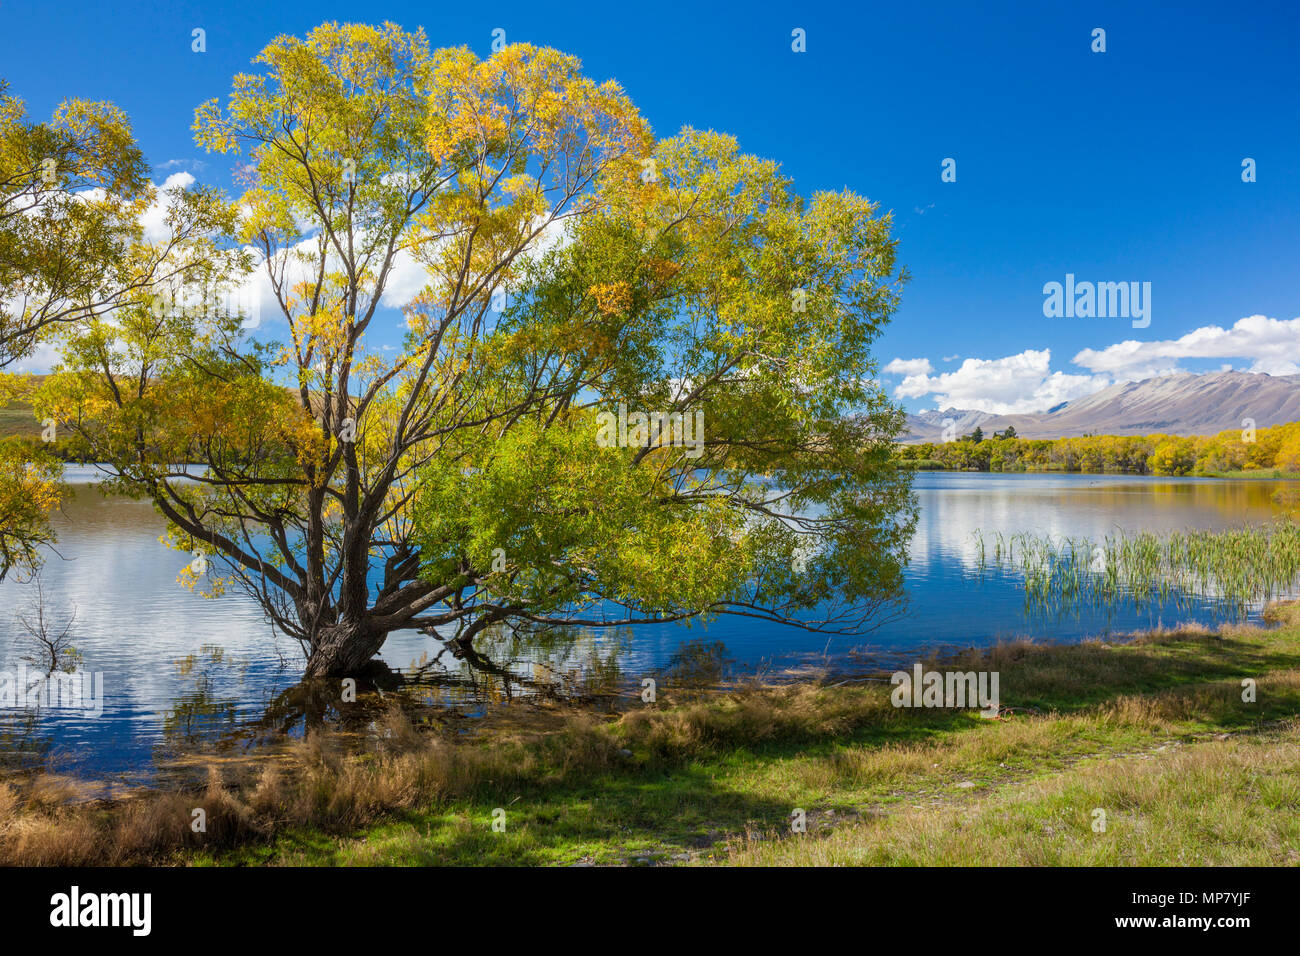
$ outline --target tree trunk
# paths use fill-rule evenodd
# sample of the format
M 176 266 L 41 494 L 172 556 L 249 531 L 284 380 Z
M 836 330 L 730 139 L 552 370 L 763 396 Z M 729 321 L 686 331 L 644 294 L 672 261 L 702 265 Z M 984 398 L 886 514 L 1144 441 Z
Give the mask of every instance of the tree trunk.
M 349 676 L 361 672 L 383 645 L 387 633 L 356 622 L 344 622 L 323 629 L 309 656 L 304 676 L 308 678 Z

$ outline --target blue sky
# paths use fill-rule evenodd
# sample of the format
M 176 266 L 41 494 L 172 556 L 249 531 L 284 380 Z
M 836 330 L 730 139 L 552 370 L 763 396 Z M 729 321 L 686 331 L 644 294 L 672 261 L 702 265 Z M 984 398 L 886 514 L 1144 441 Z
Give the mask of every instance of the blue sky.
M 324 20 L 394 21 L 408 28 L 424 26 L 433 45 L 468 45 L 487 56 L 495 27 L 510 40 L 550 45 L 579 56 L 593 78 L 616 78 L 662 136 L 686 124 L 732 132 L 746 150 L 779 160 L 802 192 L 849 187 L 894 212 L 901 259 L 914 274 L 893 323 L 876 349 L 889 389 L 913 411 L 949 404 L 999 411 L 1034 411 L 1114 382 L 1175 370 L 1252 369 L 1290 375 L 1300 361 L 1300 10 L 1295 3 L 1024 3 L 843 5 L 790 3 L 457 4 L 285 2 L 57 4 L 4 1 L 0 6 L 0 72 L 37 118 L 69 96 L 110 99 L 127 110 L 159 180 L 181 168 L 208 182 L 229 185 L 230 158 L 203 155 L 189 132 L 196 104 L 229 91 L 230 79 L 278 32 L 303 33 Z M 1070 273 L 1080 281 L 1151 283 L 1150 325 L 1139 329 L 1126 317 L 1046 317 L 1043 286 Z M 206 30 L 207 52 L 191 53 L 191 29 Z M 956 182 L 941 182 L 941 162 L 956 159 Z M 791 51 L 793 29 L 806 30 L 807 52 Z M 1242 160 L 1257 163 L 1257 182 L 1242 182 Z M 1094 28 L 1106 30 L 1106 53 L 1092 52 Z

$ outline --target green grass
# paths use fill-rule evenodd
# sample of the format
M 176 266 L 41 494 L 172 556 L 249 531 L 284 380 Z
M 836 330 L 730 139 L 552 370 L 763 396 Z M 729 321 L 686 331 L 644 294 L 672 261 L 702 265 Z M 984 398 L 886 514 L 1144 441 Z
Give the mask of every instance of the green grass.
M 1219 471 L 1206 471 L 1198 473 L 1197 477 L 1243 480 L 1300 480 L 1300 472 L 1272 468 L 1272 469 L 1237 470 Z
M 827 829 L 803 839 L 748 839 L 732 851 L 728 861 L 745 865 L 1016 865 L 1061 866 L 1289 865 L 1300 863 L 1300 741 L 1293 725 L 1285 729 L 1223 740 L 1188 743 L 1175 740 L 1153 750 L 1120 758 L 1090 758 L 1066 774 L 1058 774 L 994 789 L 965 804 L 928 810 L 915 808 L 852 825 Z
M 0 408 L 0 438 L 12 436 L 27 437 L 40 437 L 42 426 L 35 416 L 31 405 L 17 401 Z
M 984 720 L 970 713 L 894 709 L 882 684 L 745 690 L 713 700 L 547 734 L 549 754 L 514 774 L 513 757 L 461 782 L 464 790 L 345 833 L 315 826 L 287 828 L 268 841 L 185 855 L 186 862 L 263 865 L 676 863 L 1070 863 L 1074 864 L 1293 863 L 1300 848 L 1300 729 L 1300 628 L 1294 623 L 1276 630 L 1237 629 L 1215 635 L 1186 630 L 1120 646 L 1093 643 L 1066 648 L 1007 645 L 982 663 L 1002 673 L 1002 706 L 1016 708 L 1006 720 Z M 537 739 L 493 734 L 455 746 L 537 755 Z M 590 759 L 604 739 L 632 753 L 607 763 Z M 792 834 L 788 821 L 795 807 L 807 811 L 807 833 Z M 1258 703 L 1241 702 L 1241 679 L 1258 680 Z M 1107 809 L 1107 832 L 1092 831 L 1092 810 Z M 505 808 L 505 833 L 492 832 L 492 812 Z M 953 666 L 964 670 L 978 663 L 972 655 Z

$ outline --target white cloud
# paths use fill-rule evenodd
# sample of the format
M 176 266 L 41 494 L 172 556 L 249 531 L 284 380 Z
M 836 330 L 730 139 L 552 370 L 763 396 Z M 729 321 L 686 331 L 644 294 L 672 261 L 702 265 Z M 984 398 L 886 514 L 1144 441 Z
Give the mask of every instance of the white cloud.
M 957 370 L 935 375 L 927 358 L 893 359 L 882 371 L 905 376 L 893 393 L 895 398 L 921 398 L 932 395 L 938 407 L 977 409 L 1000 414 L 1040 412 L 1060 403 L 1084 397 L 1117 382 L 1136 381 L 1186 371 L 1180 365 L 1181 360 L 1226 360 L 1219 369 L 1242 368 L 1250 372 L 1277 375 L 1300 375 L 1300 318 L 1284 320 L 1255 315 L 1240 319 L 1229 328 L 1205 325 L 1175 339 L 1148 341 L 1125 340 L 1098 350 L 1084 348 L 1072 360 L 1089 374 L 1074 374 L 1050 369 L 1050 349 L 1031 350 L 1000 359 L 966 359 Z M 959 356 L 944 356 L 945 363 Z
M 158 188 L 158 192 L 153 201 L 140 218 L 146 240 L 152 242 L 160 242 L 168 238 L 167 215 L 171 192 L 186 189 L 195 183 L 196 179 L 191 173 L 184 171 L 170 174 Z
M 429 275 L 424 265 L 417 261 L 408 249 L 402 249 L 395 256 L 381 299 L 381 304 L 388 307 L 400 308 L 410 303 L 429 282 Z
M 1050 369 L 1050 349 L 1024 351 L 1016 355 L 991 360 L 967 358 L 956 371 L 932 375 L 927 370 L 908 374 L 894 392 L 895 398 L 919 398 L 933 394 L 938 407 L 977 409 L 997 414 L 1011 414 L 1041 412 L 1057 404 L 1087 396 L 1113 383 L 1106 375 L 1074 375 Z M 905 365 L 925 360 L 894 360 Z
M 54 345 L 47 343 L 38 343 L 31 355 L 4 369 L 5 372 L 23 374 L 45 374 L 50 372 L 57 363 L 61 361 L 61 353 Z
M 906 359 L 894 358 L 881 370 L 886 373 L 906 376 L 927 375 L 933 371 L 933 367 L 928 359 L 923 358 L 913 359 Z
M 202 160 L 194 158 L 187 159 L 179 158 L 165 161 L 154 166 L 155 171 L 166 172 L 178 169 L 187 170 L 196 174 L 205 172 L 208 167 L 208 163 Z
M 1300 374 L 1300 365 L 1293 361 L 1277 359 L 1263 359 L 1253 363 L 1248 371 L 1259 373 L 1264 373 L 1276 376 L 1284 376 Z
M 1096 373 L 1109 373 L 1119 378 L 1136 379 L 1177 371 L 1179 359 L 1247 359 L 1255 362 L 1250 371 L 1285 375 L 1300 372 L 1295 360 L 1300 354 L 1300 317 L 1288 321 L 1253 315 L 1239 320 L 1229 329 L 1212 325 L 1196 329 L 1176 339 L 1141 342 L 1132 340 L 1121 342 L 1100 350 L 1085 349 L 1074 356 L 1073 362 Z

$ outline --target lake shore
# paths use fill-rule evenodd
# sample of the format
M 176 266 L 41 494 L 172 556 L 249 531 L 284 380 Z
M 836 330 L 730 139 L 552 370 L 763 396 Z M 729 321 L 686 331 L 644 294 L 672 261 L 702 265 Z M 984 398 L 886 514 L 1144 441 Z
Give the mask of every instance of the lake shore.
M 655 704 L 634 699 L 610 714 L 562 704 L 515 706 L 475 727 L 417 726 L 396 710 L 380 720 L 362 752 L 324 733 L 289 745 L 263 764 L 212 764 L 206 788 L 144 792 L 127 799 L 70 806 L 66 781 L 41 777 L 0 791 L 0 862 L 39 864 L 151 863 L 169 865 L 499 864 L 508 865 L 733 864 L 1286 865 L 1300 861 L 1300 605 L 1273 608 L 1274 627 L 1182 628 L 1142 634 L 1127 642 L 1057 646 L 1012 643 L 925 662 L 926 669 L 999 672 L 1002 699 L 996 720 L 972 710 L 896 708 L 886 673 L 767 686 L 756 682 L 712 691 L 662 686 Z
M 1175 476 L 1147 472 L 1118 470 L 1070 468 L 1055 466 L 1010 468 L 953 467 L 935 459 L 901 459 L 897 462 L 900 467 L 917 472 L 937 472 L 982 473 L 1006 475 L 1024 474 L 1035 475 L 1077 475 L 1159 480 L 1167 480 L 1171 477 L 1183 477 L 1238 481 L 1300 481 L 1300 471 L 1288 471 L 1274 468 L 1264 469 L 1213 471 L 1203 471 L 1192 474 Z

